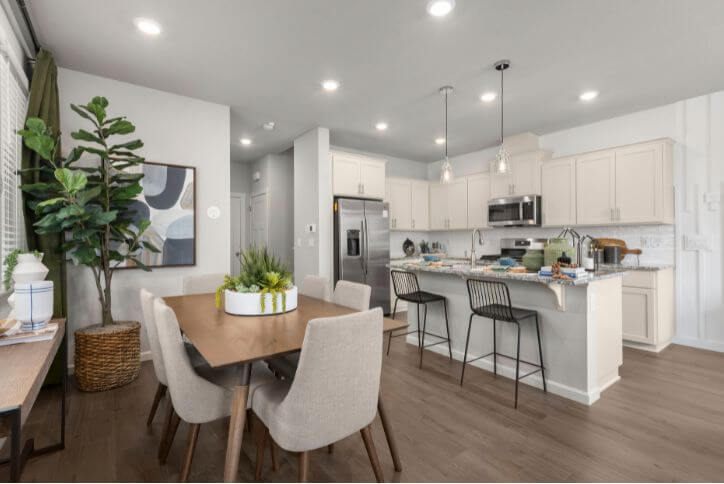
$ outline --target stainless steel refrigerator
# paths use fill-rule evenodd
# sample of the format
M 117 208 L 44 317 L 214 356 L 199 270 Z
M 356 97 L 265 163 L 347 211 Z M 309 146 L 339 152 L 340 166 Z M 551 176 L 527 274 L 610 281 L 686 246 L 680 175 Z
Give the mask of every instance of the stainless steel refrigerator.
M 335 249 L 334 266 L 335 285 L 338 280 L 345 280 L 367 284 L 372 287 L 370 308 L 381 307 L 385 315 L 390 313 L 390 279 L 389 270 L 386 266 L 390 262 L 388 212 L 386 204 L 380 201 L 345 198 L 336 198 L 334 204 L 334 245 Z

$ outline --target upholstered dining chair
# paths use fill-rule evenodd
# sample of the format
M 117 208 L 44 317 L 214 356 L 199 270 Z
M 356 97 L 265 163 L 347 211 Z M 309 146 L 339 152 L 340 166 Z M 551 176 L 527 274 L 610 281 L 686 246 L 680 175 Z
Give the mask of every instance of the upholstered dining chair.
M 201 424 L 211 422 L 229 416 L 231 412 L 232 388 L 238 381 L 238 371 L 235 367 L 224 371 L 210 369 L 195 369 L 192 365 L 184 344 L 175 314 L 161 299 L 154 300 L 154 313 L 159 342 L 170 396 L 175 416 L 169 428 L 165 438 L 172 440 L 181 419 L 190 424 L 188 440 L 180 478 L 181 482 L 187 481 Z M 276 381 L 273 375 L 261 365 L 253 365 L 249 389 L 249 403 L 257 388 L 265 384 Z
M 310 451 L 332 444 L 360 431 L 377 481 L 385 480 L 371 436 L 370 425 L 376 416 L 381 374 L 383 313 L 381 307 L 370 310 L 336 317 L 314 319 L 308 323 L 295 377 L 291 380 L 286 379 L 258 387 L 251 400 L 253 411 L 266 428 L 262 436 L 270 436 L 282 449 L 299 453 L 299 480 L 304 483 L 308 478 Z M 257 461 L 257 476 L 263 457 L 263 451 Z
M 186 295 L 212 293 L 222 284 L 225 276 L 223 273 L 209 273 L 211 274 L 191 275 L 183 276 L 183 294 Z
M 299 292 L 302 294 L 310 297 L 327 301 L 328 299 L 328 293 L 329 279 L 322 276 L 310 275 L 306 275 L 301 282 L 299 288 Z

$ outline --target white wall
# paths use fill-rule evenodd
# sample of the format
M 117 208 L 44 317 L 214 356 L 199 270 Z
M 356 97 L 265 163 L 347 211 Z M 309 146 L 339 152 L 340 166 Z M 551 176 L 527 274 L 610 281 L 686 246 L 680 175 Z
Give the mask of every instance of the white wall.
M 59 86 L 63 151 L 67 153 L 76 143 L 70 137 L 70 132 L 88 125 L 68 107 L 70 103 L 85 103 L 98 94 L 107 97 L 110 103 L 110 114 L 125 115 L 137 126 L 135 136 L 142 139 L 145 145 L 140 152 L 147 160 L 192 166 L 196 166 L 196 266 L 184 268 L 158 268 L 149 273 L 138 270 L 126 270 L 115 272 L 113 283 L 113 315 L 116 320 L 142 320 L 138 290 L 145 287 L 159 296 L 182 294 L 182 275 L 229 272 L 230 230 L 229 210 L 230 206 L 230 112 L 229 107 L 70 70 L 59 69 Z M 71 330 L 97 323 L 100 318 L 100 310 L 93 278 L 89 268 L 68 266 L 68 311 Z M 205 215 L 209 206 L 218 206 L 222 215 L 214 220 Z M 147 348 L 144 331 L 142 349 Z
M 667 105 L 541 136 L 541 148 L 549 150 L 557 157 L 665 137 L 674 138 L 674 179 L 676 198 L 676 226 L 643 226 L 608 228 L 585 228 L 586 232 L 614 235 L 627 241 L 629 245 L 644 248 L 642 263 L 676 263 L 677 342 L 724 352 L 724 261 L 722 257 L 722 231 L 724 215 L 719 202 L 723 186 L 724 144 L 724 95 L 724 91 Z M 487 170 L 486 160 L 494 158 L 497 148 L 491 148 L 451 158 L 455 175 L 460 176 Z M 546 229 L 497 229 L 487 233 L 493 248 L 486 247 L 486 251 L 494 253 L 496 240 L 503 236 L 546 236 L 552 232 Z M 434 235 L 447 241 L 452 251 L 456 253 L 469 247 L 469 236 L 463 233 L 439 233 Z M 438 180 L 440 161 L 429 165 L 428 176 L 430 180 Z M 686 240 L 698 242 L 706 248 L 699 250 L 697 244 L 685 245 Z
M 251 177 L 250 164 L 241 162 L 236 162 L 232 161 L 230 164 L 230 191 L 236 193 L 243 193 L 247 194 L 250 193 L 251 181 Z
M 329 130 L 325 128 L 315 128 L 294 140 L 294 173 L 293 177 L 294 195 L 294 273 L 296 281 L 301 281 L 305 275 L 321 275 L 333 281 L 333 249 L 332 226 L 333 222 L 332 203 L 332 185 L 331 158 L 329 154 Z M 316 225 L 316 233 L 309 233 L 305 230 L 309 224 Z

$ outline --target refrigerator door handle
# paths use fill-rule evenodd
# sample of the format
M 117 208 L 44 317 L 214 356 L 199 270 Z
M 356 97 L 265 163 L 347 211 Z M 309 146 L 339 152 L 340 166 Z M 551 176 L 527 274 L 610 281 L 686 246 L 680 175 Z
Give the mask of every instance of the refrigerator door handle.
M 365 262 L 364 265 L 364 270 L 365 276 L 367 276 L 369 267 L 369 247 L 368 226 L 366 216 L 363 220 L 364 228 L 364 248 L 365 246 L 364 255 Z
M 360 223 L 360 256 L 359 258 L 362 271 L 363 274 L 366 274 L 365 259 L 365 253 L 367 249 L 366 245 L 365 228 L 365 222 L 364 217 Z

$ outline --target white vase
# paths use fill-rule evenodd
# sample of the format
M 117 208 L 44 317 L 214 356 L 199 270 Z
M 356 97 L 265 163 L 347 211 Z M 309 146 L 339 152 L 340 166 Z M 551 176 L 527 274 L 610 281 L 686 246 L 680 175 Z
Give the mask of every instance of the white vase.
M 15 283 L 28 283 L 32 282 L 43 281 L 50 270 L 42 263 L 43 254 L 38 254 L 37 256 L 33 253 L 26 253 L 24 254 L 19 254 L 17 257 L 18 262 L 13 271 L 12 277 Z
M 230 314 L 239 315 L 269 315 L 292 311 L 297 308 L 297 287 L 294 286 L 286 291 L 286 307 L 282 308 L 282 294 L 275 294 L 277 300 L 276 311 L 273 310 L 273 302 L 271 294 L 265 294 L 265 299 L 264 310 L 262 310 L 260 293 L 242 293 L 226 290 L 224 294 L 224 300 L 225 311 Z
M 42 263 L 43 254 L 26 253 L 18 255 L 18 262 L 13 271 L 12 275 L 15 292 L 10 297 L 15 319 L 21 322 L 21 331 L 32 331 L 44 328 L 53 315 L 53 281 L 43 281 L 50 270 Z

